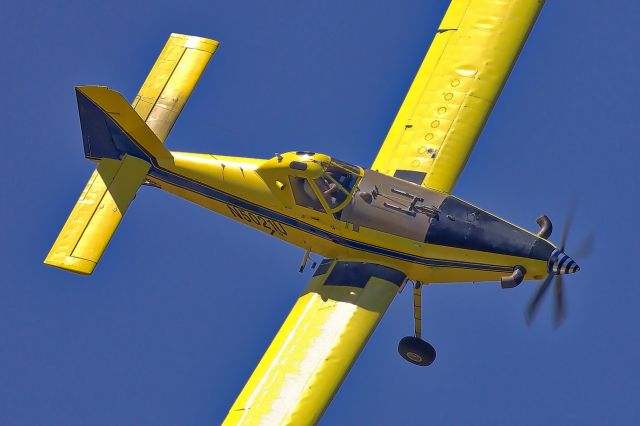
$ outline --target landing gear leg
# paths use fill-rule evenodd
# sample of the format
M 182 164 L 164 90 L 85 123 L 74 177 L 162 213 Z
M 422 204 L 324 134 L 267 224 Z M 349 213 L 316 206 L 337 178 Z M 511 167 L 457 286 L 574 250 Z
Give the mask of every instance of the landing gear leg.
M 421 338 L 422 331 L 421 310 L 421 292 L 422 284 L 415 281 L 413 294 L 414 308 L 414 336 L 408 336 L 401 339 L 398 345 L 398 352 L 404 359 L 416 365 L 425 366 L 432 364 L 436 357 L 436 351 L 432 346 Z

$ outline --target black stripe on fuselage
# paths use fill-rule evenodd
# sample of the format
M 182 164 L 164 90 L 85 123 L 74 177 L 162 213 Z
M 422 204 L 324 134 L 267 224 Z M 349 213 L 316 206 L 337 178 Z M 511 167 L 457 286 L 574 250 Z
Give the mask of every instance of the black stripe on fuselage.
M 103 111 L 112 139 L 117 140 L 119 149 L 124 149 L 123 153 L 138 157 L 148 157 L 142 159 L 152 164 L 149 175 L 158 180 L 217 201 L 227 203 L 262 215 L 302 231 L 350 248 L 427 266 L 456 268 L 488 271 L 495 272 L 511 272 L 513 267 L 434 259 L 413 255 L 348 239 L 315 227 L 306 223 L 227 193 L 161 167 L 155 158 L 141 145 L 135 142 L 134 138 L 118 125 L 105 111 L 98 107 Z M 92 156 L 90 152 L 85 152 L 86 158 L 97 160 L 101 159 Z
M 217 201 L 230 204 L 270 218 L 302 231 L 347 247 L 362 251 L 369 252 L 397 259 L 428 266 L 470 269 L 497 272 L 510 272 L 513 268 L 509 266 L 490 265 L 474 263 L 443 260 L 422 257 L 392 250 L 377 246 L 348 239 L 274 211 L 209 186 L 202 183 L 174 173 L 154 165 L 148 174 L 158 180 Z

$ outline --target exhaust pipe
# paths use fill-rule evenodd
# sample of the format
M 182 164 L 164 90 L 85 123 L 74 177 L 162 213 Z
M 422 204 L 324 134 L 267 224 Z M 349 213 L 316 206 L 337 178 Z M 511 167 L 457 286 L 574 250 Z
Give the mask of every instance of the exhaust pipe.
M 551 221 L 546 215 L 541 215 L 536 219 L 536 223 L 540 226 L 540 228 L 536 235 L 544 239 L 548 239 L 552 232 L 553 228 Z
M 524 279 L 526 272 L 525 268 L 521 266 L 515 266 L 513 272 L 510 276 L 502 277 L 501 280 L 501 287 L 504 289 L 517 287 Z

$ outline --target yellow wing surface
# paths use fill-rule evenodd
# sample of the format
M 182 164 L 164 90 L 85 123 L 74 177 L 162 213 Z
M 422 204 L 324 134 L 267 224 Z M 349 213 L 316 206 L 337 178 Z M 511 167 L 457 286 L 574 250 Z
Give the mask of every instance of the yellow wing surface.
M 46 264 L 82 274 L 91 274 L 140 186 L 144 181 L 150 168 L 150 163 L 134 156 L 113 154 L 114 139 L 120 144 L 135 144 L 143 147 L 148 156 L 155 158 L 167 158 L 171 155 L 128 103 L 120 94 L 105 87 L 76 87 L 86 157 L 100 160 L 98 166 L 91 177 L 45 260 Z
M 45 260 L 46 264 L 81 274 L 91 274 L 139 187 L 143 182 L 150 167 L 148 163 L 135 157 L 125 156 L 123 160 L 106 159 L 102 160 L 92 175 L 59 235 Z
M 176 34 L 171 34 L 162 51 L 132 104 L 134 108 L 161 141 L 164 141 L 174 124 L 218 45 L 217 41 L 199 37 Z
M 298 300 L 229 412 L 224 425 L 299 425 L 316 423 L 324 411 L 405 279 L 403 272 L 387 267 L 368 263 L 326 260 L 321 263 L 310 282 Z
M 538 15 L 545 0 L 452 0 L 435 37 L 373 164 L 372 169 L 441 191 L 450 193 L 470 154 L 491 110 Z
M 170 155 L 158 141 L 163 142 L 171 129 L 218 45 L 215 40 L 172 33 L 132 104 L 133 110 L 120 95 L 105 88 L 95 87 L 77 87 L 81 117 L 83 105 L 94 104 L 112 119 L 134 139 L 144 144 L 151 156 L 160 157 Z M 150 165 L 144 161 L 128 155 L 121 159 L 102 157 L 109 150 L 99 149 L 92 138 L 88 137 L 84 140 L 86 156 L 98 162 L 98 166 L 91 177 L 45 260 L 46 264 L 82 274 L 91 274 L 140 186 L 144 181 Z

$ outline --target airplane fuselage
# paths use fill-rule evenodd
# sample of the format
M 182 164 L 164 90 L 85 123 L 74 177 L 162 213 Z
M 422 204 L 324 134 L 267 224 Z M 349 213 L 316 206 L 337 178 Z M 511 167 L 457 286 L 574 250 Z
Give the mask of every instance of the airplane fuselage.
M 350 195 L 337 210 L 332 210 L 323 202 L 325 208 L 314 209 L 298 205 L 288 192 L 295 176 L 308 177 L 311 183 L 318 173 L 311 170 L 300 170 L 300 164 L 306 161 L 313 166 L 321 163 L 326 156 L 303 152 L 283 154 L 269 160 L 173 152 L 173 159 L 162 159 L 148 172 L 148 183 L 214 211 L 326 258 L 345 258 L 386 265 L 403 271 L 409 279 L 429 283 L 481 281 L 494 281 L 511 274 L 517 265 L 525 269 L 527 279 L 540 279 L 547 274 L 548 259 L 555 247 L 548 241 L 457 198 L 369 170 L 360 173 Z

